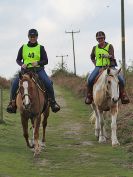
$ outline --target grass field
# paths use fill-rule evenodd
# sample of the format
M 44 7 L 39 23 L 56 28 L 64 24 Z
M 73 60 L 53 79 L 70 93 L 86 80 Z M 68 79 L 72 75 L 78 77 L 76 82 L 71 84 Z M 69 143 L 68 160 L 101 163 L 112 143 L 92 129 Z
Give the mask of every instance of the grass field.
M 22 130 L 21 126 L 19 113 L 15 114 L 10 114 L 6 113 L 5 108 L 6 108 L 9 96 L 7 90 L 4 91 L 4 116 L 5 124 L 0 124 L 0 177 L 68 177 L 133 177 L 133 161 L 129 152 L 128 154 L 122 146 L 116 148 L 112 148 L 109 140 L 107 144 L 98 144 L 94 135 L 94 127 L 90 124 L 89 119 L 90 112 L 89 108 L 85 105 L 83 101 L 73 96 L 71 92 L 65 89 L 57 88 L 56 95 L 59 102 L 61 106 L 61 111 L 55 114 L 51 112 L 48 122 L 46 138 L 47 139 L 46 147 L 42 152 L 39 158 L 33 158 L 33 152 L 26 147 L 25 141 L 22 135 Z M 40 127 L 40 132 L 42 130 Z M 40 135 L 41 138 L 41 132 Z

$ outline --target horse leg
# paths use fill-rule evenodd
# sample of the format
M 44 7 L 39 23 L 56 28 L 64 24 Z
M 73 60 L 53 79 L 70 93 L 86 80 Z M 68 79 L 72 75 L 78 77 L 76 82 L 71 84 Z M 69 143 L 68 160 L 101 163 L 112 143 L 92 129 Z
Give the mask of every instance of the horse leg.
M 107 120 L 109 116 L 110 118 L 110 116 L 109 112 L 105 111 L 103 112 L 104 120 L 104 122 L 106 118 Z M 109 138 L 106 131 L 105 126 L 103 126 L 103 133 L 107 140 Z
M 99 143 L 103 143 L 106 142 L 106 137 L 104 135 L 104 124 L 103 111 L 98 110 L 100 111 L 98 111 L 99 117 L 100 130 L 99 139 Z
M 23 129 L 23 135 L 25 139 L 26 143 L 29 148 L 33 148 L 32 147 L 29 142 L 28 128 L 28 119 L 25 119 L 21 114 L 21 121 Z
M 47 119 L 49 115 L 49 109 L 47 110 L 43 113 L 43 121 L 42 122 L 43 132 L 41 146 L 44 147 L 46 146 L 45 142 L 46 144 L 46 139 L 45 135 L 46 133 Z
M 96 117 L 95 126 L 95 135 L 97 138 L 98 139 L 99 139 L 100 129 L 100 127 L 99 116 L 97 112 L 95 112 Z
M 116 105 L 111 107 L 111 114 L 112 120 L 111 125 L 112 133 L 111 137 L 112 139 L 112 146 L 116 146 L 121 144 L 118 142 L 116 131 L 117 129 L 116 118 L 117 120 L 118 110 L 118 102 Z
M 99 120 L 99 116 L 96 105 L 93 103 L 92 102 L 92 107 L 94 111 L 95 117 L 96 118 L 95 121 L 95 135 L 97 139 L 99 139 L 100 125 Z
M 35 127 L 34 136 L 34 147 L 35 153 L 34 151 L 34 156 L 38 156 L 40 154 L 41 148 L 38 141 L 39 139 L 39 130 L 41 118 L 41 116 L 39 116 L 35 118 L 34 127 Z
M 35 130 L 34 125 L 34 121 L 35 120 L 31 119 L 32 129 L 32 140 L 31 138 L 30 143 L 34 148 L 34 132 Z

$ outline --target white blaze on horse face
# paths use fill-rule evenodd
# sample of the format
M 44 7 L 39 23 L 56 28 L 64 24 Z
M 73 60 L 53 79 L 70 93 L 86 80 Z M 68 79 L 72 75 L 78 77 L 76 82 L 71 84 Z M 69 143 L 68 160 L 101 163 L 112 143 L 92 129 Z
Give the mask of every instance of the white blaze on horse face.
M 119 82 L 117 77 L 115 76 L 114 75 L 111 79 L 111 88 L 112 94 L 111 98 L 112 96 L 112 101 L 115 102 L 117 102 L 119 99 Z
M 28 89 L 28 82 L 26 81 L 23 82 L 24 94 L 25 98 L 24 99 L 25 105 L 27 105 L 31 102 L 29 102 Z

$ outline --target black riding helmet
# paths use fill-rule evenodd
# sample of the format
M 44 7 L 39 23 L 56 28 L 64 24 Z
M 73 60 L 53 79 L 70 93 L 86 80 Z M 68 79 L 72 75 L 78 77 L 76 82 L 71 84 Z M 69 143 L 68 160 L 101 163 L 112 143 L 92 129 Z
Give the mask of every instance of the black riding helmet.
M 28 36 L 38 36 L 38 31 L 35 29 L 30 29 L 28 32 Z
M 96 34 L 96 39 L 102 38 L 106 39 L 104 38 L 106 37 L 104 32 L 102 31 L 98 31 Z

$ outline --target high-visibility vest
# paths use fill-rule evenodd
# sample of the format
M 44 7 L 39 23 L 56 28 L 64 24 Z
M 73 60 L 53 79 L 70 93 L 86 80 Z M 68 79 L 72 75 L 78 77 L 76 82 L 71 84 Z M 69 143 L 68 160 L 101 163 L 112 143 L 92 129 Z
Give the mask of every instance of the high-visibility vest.
M 95 51 L 96 62 L 96 66 L 105 66 L 110 65 L 110 59 L 108 58 L 103 58 L 102 55 L 106 55 L 110 53 L 108 52 L 109 50 L 109 45 L 111 44 L 107 44 L 105 48 L 99 48 L 98 45 L 96 46 Z
M 30 47 L 26 44 L 23 45 L 22 55 L 24 63 L 25 64 L 26 64 L 28 68 L 32 67 L 33 66 L 29 64 L 31 63 L 40 61 L 40 47 L 39 43 L 38 45 L 34 47 Z

